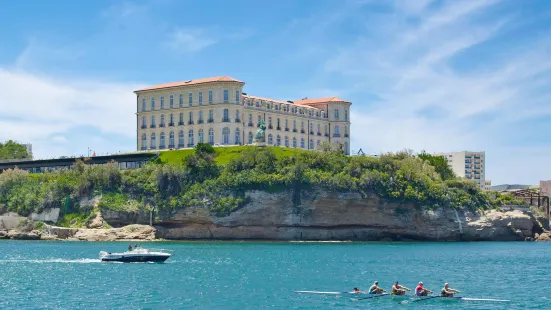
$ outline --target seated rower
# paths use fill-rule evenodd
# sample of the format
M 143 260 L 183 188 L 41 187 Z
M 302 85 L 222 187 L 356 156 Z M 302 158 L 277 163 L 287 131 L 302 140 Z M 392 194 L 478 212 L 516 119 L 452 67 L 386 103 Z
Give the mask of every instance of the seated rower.
M 381 294 L 385 292 L 385 290 L 379 287 L 378 286 L 378 281 L 375 281 L 373 285 L 371 286 L 369 290 L 369 294 Z
M 404 286 L 401 286 L 397 280 L 392 287 L 390 295 L 405 295 L 406 291 L 410 291 L 410 289 Z
M 415 295 L 418 296 L 426 296 L 431 293 L 432 293 L 432 291 L 425 288 L 424 289 L 423 282 L 419 282 L 418 286 L 415 289 Z
M 353 290 L 353 293 L 356 294 L 360 294 L 361 293 L 359 289 L 355 287 Z
M 459 293 L 459 291 L 451 288 L 449 288 L 449 284 L 447 283 L 446 282 L 443 288 L 442 288 L 440 296 L 443 297 L 453 297 L 454 295 L 454 293 Z

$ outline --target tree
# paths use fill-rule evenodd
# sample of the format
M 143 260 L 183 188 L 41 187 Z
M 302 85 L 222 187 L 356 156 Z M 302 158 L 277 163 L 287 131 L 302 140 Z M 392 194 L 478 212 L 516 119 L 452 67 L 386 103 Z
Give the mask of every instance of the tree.
M 20 159 L 24 159 L 29 157 L 29 155 L 25 146 L 16 142 L 12 140 L 10 140 L 4 143 L 5 144 L 0 143 L 0 160 Z
M 457 177 L 453 171 L 448 165 L 447 159 L 442 156 L 438 156 L 429 154 L 424 151 L 417 156 L 422 160 L 426 161 L 435 168 L 436 171 L 440 176 L 443 181 L 455 179 Z

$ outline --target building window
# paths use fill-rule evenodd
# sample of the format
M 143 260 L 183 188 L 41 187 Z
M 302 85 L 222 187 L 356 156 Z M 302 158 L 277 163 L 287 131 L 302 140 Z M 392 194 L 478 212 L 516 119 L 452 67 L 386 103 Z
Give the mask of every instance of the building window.
M 210 110 L 209 111 L 209 120 L 207 121 L 212 122 L 213 122 L 214 117 L 214 113 L 212 109 Z
M 182 111 L 179 115 L 179 125 L 183 125 L 184 123 L 184 119 Z
M 239 122 L 240 117 L 239 116 L 239 110 L 236 110 L 235 119 L 236 122 Z
M 203 101 L 203 93 L 201 92 L 199 92 L 199 105 L 201 105 Z
M 320 144 L 320 140 L 317 140 L 317 149 L 319 150 L 321 148 Z
M 224 89 L 223 94 L 223 98 L 224 102 L 228 102 L 229 100 L 229 94 L 227 89 Z
M 142 149 L 146 149 L 147 147 L 147 137 L 145 133 L 143 134 L 142 135 L 142 139 L 141 141 Z
M 252 144 L 253 142 L 253 136 L 252 132 L 249 132 L 248 137 L 248 144 Z
M 162 133 L 160 135 L 160 144 L 159 148 L 162 149 L 166 148 L 165 147 L 165 135 L 166 134 Z
M 151 126 L 155 126 L 155 115 L 152 115 L 151 118 Z
M 201 109 L 199 112 L 199 123 L 203 123 L 203 112 Z
M 344 115 L 345 121 L 348 121 L 348 111 L 346 108 L 344 111 Z
M 146 100 L 144 97 L 142 100 L 142 111 L 145 111 L 146 109 Z
M 312 135 L 313 133 L 313 124 L 311 123 L 309 123 L 309 130 Z
M 300 148 L 301 146 L 301 148 L 305 148 L 305 143 L 304 138 L 301 138 Z
M 213 128 L 210 128 L 208 134 L 208 142 L 210 145 L 214 145 L 214 132 Z
M 344 145 L 344 151 L 345 155 L 349 155 L 348 144 L 348 142 L 345 142 Z
M 150 148 L 154 149 L 155 147 L 156 149 L 156 138 L 155 133 L 153 133 L 151 134 L 150 143 Z
M 253 114 L 249 113 L 248 120 L 249 125 L 252 125 L 252 115 Z
M 225 145 L 229 144 L 230 138 L 230 129 L 226 127 L 222 130 L 223 139 L 222 143 Z
M 328 135 L 328 127 L 326 124 L 324 127 L 324 134 L 327 135 Z
M 296 131 L 296 120 L 293 120 L 293 130 Z
M 173 113 L 171 113 L 170 116 L 170 120 L 169 125 L 172 126 L 174 125 Z
M 151 99 L 151 110 L 155 110 L 155 99 L 153 96 Z
M 285 147 L 289 147 L 289 140 L 287 136 L 285 136 L 284 141 L 284 143 Z
M 288 121 L 289 120 L 285 119 L 285 128 L 287 131 L 288 127 Z
M 309 149 L 312 150 L 314 149 L 314 143 L 313 139 L 310 139 L 309 144 Z
M 160 99 L 160 108 L 161 110 L 164 109 L 164 96 L 161 96 Z
M 240 132 L 239 128 L 236 128 L 235 133 L 235 143 L 236 145 L 240 144 Z
M 297 142 L 296 137 L 293 137 L 292 147 L 295 148 L 297 147 Z
M 320 126 L 321 128 L 320 124 L 317 124 L 317 131 L 318 135 L 321 134 L 321 133 Z
M 257 126 L 260 127 L 261 119 L 261 115 L 258 115 L 258 121 Z
M 189 113 L 189 124 L 193 124 L 193 113 L 191 110 Z
M 164 115 L 165 114 L 161 114 L 160 122 L 160 126 L 163 127 L 165 126 Z
M 304 121 L 302 121 L 301 124 L 301 132 L 305 131 L 304 130 Z
M 269 117 L 268 120 L 268 128 L 271 129 L 272 129 L 272 117 Z
M 169 135 L 169 148 L 174 148 L 174 133 L 172 130 Z
M 146 121 L 146 116 L 143 116 L 142 119 L 142 127 L 145 128 L 147 126 Z
M 229 109 L 224 109 L 223 112 L 223 121 L 225 122 L 229 122 Z
M 236 90 L 235 93 L 235 97 L 236 103 L 239 103 L 239 90 Z
M 335 120 L 339 120 L 339 109 L 337 108 L 334 109 L 334 114 Z
M 191 129 L 189 130 L 188 139 L 188 146 L 193 146 L 194 144 L 194 134 L 193 129 Z
M 335 136 L 339 136 L 340 134 L 340 129 L 338 125 L 336 125 L 334 129 L 334 132 Z
M 179 96 L 179 107 L 183 107 L 183 96 L 181 93 Z
M 169 103 L 170 105 L 171 110 L 174 106 L 174 96 L 172 95 L 170 95 L 170 99 L 169 99 L 170 101 Z
M 203 129 L 199 129 L 198 134 L 198 141 L 199 143 L 203 143 L 204 141 L 204 134 Z
M 182 130 L 180 130 L 179 135 L 179 141 L 178 146 L 179 148 L 184 147 L 185 147 L 184 140 L 184 131 Z
M 209 103 L 212 103 L 213 101 L 213 91 L 211 90 L 209 90 L 209 96 L 208 94 L 209 98 Z
M 344 134 L 346 138 L 348 135 L 348 128 L 346 125 L 344 128 Z
M 280 135 L 277 135 L 276 140 L 276 145 L 279 146 L 281 145 L 281 140 Z
M 268 144 L 271 145 L 272 145 L 273 141 L 273 139 L 272 134 L 269 134 L 268 137 Z
M 188 97 L 188 102 L 189 106 L 192 106 L 193 100 L 193 96 L 192 92 L 189 92 Z

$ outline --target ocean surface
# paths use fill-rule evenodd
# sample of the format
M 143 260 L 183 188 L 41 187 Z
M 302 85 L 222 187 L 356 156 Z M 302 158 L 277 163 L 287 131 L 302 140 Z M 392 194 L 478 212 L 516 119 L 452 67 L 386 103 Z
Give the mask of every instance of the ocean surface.
M 462 243 L 310 243 L 246 242 L 171 242 L 139 243 L 143 247 L 169 249 L 173 255 L 165 264 L 147 263 L 103 263 L 98 260 L 100 250 L 116 252 L 126 250 L 128 243 L 51 242 L 41 241 L 0 241 L 0 309 L 262 309 L 266 308 L 281 309 L 452 309 L 551 309 L 551 243 L 508 242 Z M 296 294 L 293 290 L 349 291 L 356 287 L 366 291 L 375 279 L 388 291 L 395 279 L 413 289 L 418 281 L 423 281 L 428 289 L 440 290 L 444 282 L 461 291 L 461 296 L 512 300 L 507 303 L 455 301 L 436 299 L 404 304 L 387 297 L 355 301 L 348 297 Z

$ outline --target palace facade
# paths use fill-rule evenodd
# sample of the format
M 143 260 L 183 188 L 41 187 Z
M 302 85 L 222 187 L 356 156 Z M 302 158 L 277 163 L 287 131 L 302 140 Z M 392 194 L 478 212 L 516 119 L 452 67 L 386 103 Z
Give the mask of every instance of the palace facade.
M 350 110 L 351 102 L 335 97 L 289 101 L 283 101 L 248 95 L 242 92 L 245 82 L 226 76 L 208 78 L 158 85 L 135 91 L 137 98 L 137 150 L 177 149 L 194 147 L 198 143 L 208 143 L 212 145 L 242 145 L 251 144 L 262 119 L 266 126 L 266 144 L 269 145 L 316 150 L 320 149 L 320 144 L 325 141 L 336 147 L 341 147 L 347 155 L 350 151 Z

